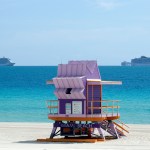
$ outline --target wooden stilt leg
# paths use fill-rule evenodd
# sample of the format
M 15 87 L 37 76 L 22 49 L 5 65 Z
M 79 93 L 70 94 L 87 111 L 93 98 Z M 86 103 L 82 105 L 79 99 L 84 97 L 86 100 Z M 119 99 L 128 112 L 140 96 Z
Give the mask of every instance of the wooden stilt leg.
M 57 127 L 53 127 L 50 137 L 51 140 L 55 135 L 55 133 L 57 129 Z
M 101 127 L 96 129 L 98 130 L 98 131 L 101 137 L 105 140 L 105 137 Z
M 115 133 L 117 139 L 119 139 L 119 136 L 115 127 L 114 123 L 111 121 L 109 121 L 109 125 L 108 125 L 112 132 Z

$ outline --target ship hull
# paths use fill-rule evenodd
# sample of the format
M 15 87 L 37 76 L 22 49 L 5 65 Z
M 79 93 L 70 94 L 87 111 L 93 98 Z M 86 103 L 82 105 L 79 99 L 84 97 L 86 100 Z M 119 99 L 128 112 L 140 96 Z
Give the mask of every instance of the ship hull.
M 7 64 L 0 64 L 0 66 L 14 66 L 16 64 L 14 63 L 11 63 Z
M 144 64 L 140 63 L 142 64 L 138 63 L 132 63 L 131 66 L 150 66 L 150 62 L 149 64 L 142 63 Z

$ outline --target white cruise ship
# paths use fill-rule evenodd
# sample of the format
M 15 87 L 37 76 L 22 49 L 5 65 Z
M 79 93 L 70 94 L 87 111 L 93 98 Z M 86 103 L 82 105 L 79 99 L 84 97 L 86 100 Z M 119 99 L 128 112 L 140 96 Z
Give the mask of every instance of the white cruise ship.
M 12 63 L 9 58 L 8 58 L 2 57 L 4 58 L 0 58 L 0 66 L 14 66 L 15 63 Z
M 139 58 L 135 58 L 131 60 L 131 65 L 134 66 L 150 66 L 150 57 L 142 56 Z

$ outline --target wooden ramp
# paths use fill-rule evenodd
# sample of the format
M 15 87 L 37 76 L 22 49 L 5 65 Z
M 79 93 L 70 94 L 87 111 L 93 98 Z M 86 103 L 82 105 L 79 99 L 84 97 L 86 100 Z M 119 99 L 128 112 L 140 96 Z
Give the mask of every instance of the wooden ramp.
M 71 142 L 78 143 L 93 143 L 101 141 L 104 141 L 104 139 L 100 138 L 90 137 L 92 138 L 88 137 L 69 137 L 67 138 L 57 138 L 49 139 L 51 138 L 41 139 L 37 139 L 38 142 L 68 142 L 73 143 Z
M 115 122 L 113 122 L 114 124 L 122 130 L 128 133 L 130 132 L 127 130 L 122 126 Z M 128 125 L 127 127 L 129 128 Z M 119 130 L 119 129 L 118 128 L 118 130 Z

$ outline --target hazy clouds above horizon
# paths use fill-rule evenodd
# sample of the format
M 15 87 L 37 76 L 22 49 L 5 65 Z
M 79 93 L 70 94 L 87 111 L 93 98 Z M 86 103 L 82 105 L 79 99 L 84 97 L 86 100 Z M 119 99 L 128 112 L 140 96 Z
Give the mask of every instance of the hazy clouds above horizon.
M 120 65 L 120 62 L 125 60 L 130 61 L 131 58 L 142 56 L 140 55 L 150 56 L 150 0 L 54 0 L 27 0 L 23 1 L 19 0 L 0 0 L 0 57 L 8 57 L 18 65 L 56 65 L 59 63 L 65 63 L 69 60 L 97 60 L 100 65 Z

